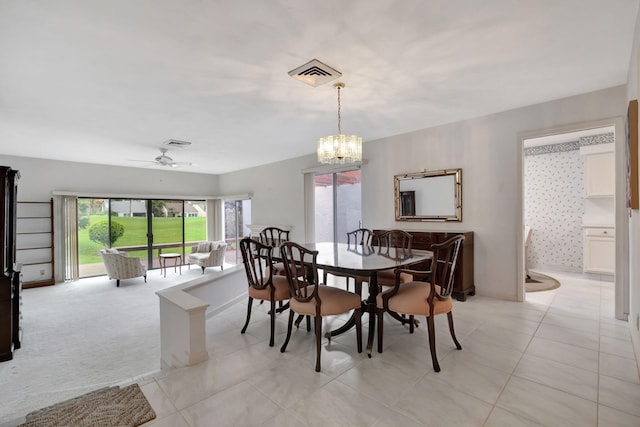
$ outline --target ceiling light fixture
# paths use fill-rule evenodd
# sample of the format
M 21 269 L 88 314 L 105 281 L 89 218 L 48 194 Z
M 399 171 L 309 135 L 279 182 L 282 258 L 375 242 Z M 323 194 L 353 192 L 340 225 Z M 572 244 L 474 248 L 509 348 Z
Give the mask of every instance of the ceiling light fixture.
M 358 162 L 362 160 L 362 138 L 355 135 L 346 135 L 341 133 L 341 102 L 340 93 L 341 89 L 345 87 L 345 83 L 339 82 L 332 85 L 337 89 L 338 95 L 338 134 L 323 137 L 318 140 L 317 147 L 318 162 L 326 164 L 341 164 Z

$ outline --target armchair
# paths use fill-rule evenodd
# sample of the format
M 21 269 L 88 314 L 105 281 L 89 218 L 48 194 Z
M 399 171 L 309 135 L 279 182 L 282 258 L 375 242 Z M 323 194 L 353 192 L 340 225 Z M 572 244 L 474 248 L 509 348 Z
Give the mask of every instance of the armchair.
M 202 268 L 203 275 L 206 267 L 215 267 L 219 266 L 222 271 L 225 258 L 225 254 L 227 245 L 226 242 L 220 241 L 213 242 L 209 241 L 202 242 L 193 247 L 192 251 L 188 256 L 188 263 L 197 265 Z
M 143 276 L 146 284 L 147 269 L 142 263 L 140 258 L 136 257 L 128 257 L 128 253 L 115 249 L 105 249 L 100 251 L 104 263 L 106 268 L 109 279 L 115 279 L 117 282 L 117 287 L 119 287 L 120 280 Z

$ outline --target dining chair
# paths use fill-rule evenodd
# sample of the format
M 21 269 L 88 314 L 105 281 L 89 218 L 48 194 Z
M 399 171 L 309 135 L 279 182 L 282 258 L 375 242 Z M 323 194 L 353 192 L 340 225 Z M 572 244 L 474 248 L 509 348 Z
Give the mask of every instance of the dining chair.
M 434 253 L 430 271 L 419 271 L 407 269 L 395 269 L 396 280 L 394 287 L 378 295 L 376 302 L 378 321 L 378 352 L 383 353 L 383 335 L 384 313 L 394 313 L 409 316 L 410 333 L 413 333 L 414 321 L 414 316 L 421 315 L 426 316 L 428 328 L 429 343 L 433 367 L 436 372 L 440 371 L 436 353 L 434 315 L 447 314 L 450 332 L 457 349 L 462 348 L 455 335 L 452 311 L 452 301 L 451 294 L 453 289 L 454 275 L 458 255 L 464 236 L 459 234 L 442 243 L 430 246 Z M 401 277 L 403 273 L 412 275 L 414 281 L 402 284 Z M 428 282 L 419 280 L 427 278 Z
M 412 248 L 413 235 L 403 230 L 392 229 L 383 232 L 377 235 L 377 242 L 379 253 L 386 256 L 397 258 L 403 258 L 410 257 Z M 393 269 L 378 271 L 377 278 L 380 289 L 384 286 L 389 287 L 395 285 L 396 277 Z M 413 278 L 410 274 L 403 273 L 401 276 L 402 283 L 411 281 Z
M 277 249 L 283 243 L 289 240 L 289 235 L 290 231 L 281 229 L 277 227 L 267 227 L 260 231 L 259 238 L 262 243 Z M 276 262 L 271 265 L 274 271 L 274 275 L 284 276 L 285 275 L 283 262 Z
M 272 262 L 272 254 L 273 248 L 256 240 L 248 238 L 245 238 L 240 241 L 240 247 L 248 283 L 248 304 L 246 321 L 241 331 L 241 335 L 245 333 L 251 317 L 253 299 L 270 302 L 270 327 L 271 329 L 269 346 L 274 346 L 275 323 L 276 307 L 276 301 L 281 302 L 290 298 L 289 287 L 286 277 L 273 275 L 273 270 L 269 267 Z
M 281 352 L 285 352 L 290 339 L 295 314 L 313 317 L 316 343 L 316 361 L 315 372 L 321 372 L 321 353 L 322 327 L 323 317 L 344 314 L 353 310 L 355 319 L 357 346 L 358 353 L 362 353 L 361 304 L 361 299 L 359 295 L 339 288 L 321 285 L 318 280 L 317 259 L 318 251 L 313 251 L 293 242 L 286 242 L 280 247 L 281 255 L 283 260 L 291 297 L 289 302 L 290 306 L 287 334 L 286 338 L 281 348 Z
M 364 228 L 359 228 L 357 229 L 346 233 L 347 239 L 347 243 L 349 247 L 371 247 L 372 241 L 374 235 L 372 230 Z M 328 275 L 329 274 L 339 277 L 345 277 L 346 281 L 346 290 L 349 290 L 349 279 L 354 278 L 354 289 L 357 294 L 361 295 L 361 289 L 362 283 L 367 281 L 369 277 L 363 276 L 358 276 L 346 273 L 343 273 L 324 270 L 323 273 L 323 283 L 326 284 Z

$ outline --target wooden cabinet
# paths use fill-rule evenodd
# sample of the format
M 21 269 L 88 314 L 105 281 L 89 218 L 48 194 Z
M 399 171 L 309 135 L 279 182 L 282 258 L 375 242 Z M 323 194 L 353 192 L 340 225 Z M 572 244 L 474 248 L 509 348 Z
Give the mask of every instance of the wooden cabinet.
M 431 245 L 435 243 L 441 243 L 454 236 L 461 235 L 465 236 L 458 258 L 455 274 L 453 292 L 453 296 L 460 301 L 465 301 L 468 295 L 475 295 L 474 274 L 474 249 L 473 232 L 449 232 L 427 231 L 421 231 L 405 230 L 413 235 L 412 246 L 413 249 L 431 250 Z M 373 230 L 376 234 L 385 230 Z M 427 269 L 429 266 L 421 266 L 417 268 Z
M 21 264 L 21 270 L 23 277 L 23 287 L 28 288 L 54 284 L 54 249 L 53 244 L 54 240 L 53 229 L 53 204 L 51 200 L 47 202 L 17 202 L 16 260 Z
M 584 263 L 583 268 L 585 272 L 598 273 L 613 274 L 615 270 L 615 249 L 614 228 L 603 227 L 599 228 L 591 228 L 589 227 L 584 229 Z
M 601 144 L 601 145 L 582 147 L 581 152 L 584 157 L 584 175 L 585 197 L 590 198 L 613 197 L 615 193 L 615 169 L 614 154 L 612 144 Z
M 8 167 L 0 166 L 0 295 L 0 362 L 12 359 L 14 350 L 20 348 L 22 331 L 20 322 L 21 312 L 21 276 L 15 263 L 16 245 L 16 208 L 17 182 L 19 178 L 19 172 Z

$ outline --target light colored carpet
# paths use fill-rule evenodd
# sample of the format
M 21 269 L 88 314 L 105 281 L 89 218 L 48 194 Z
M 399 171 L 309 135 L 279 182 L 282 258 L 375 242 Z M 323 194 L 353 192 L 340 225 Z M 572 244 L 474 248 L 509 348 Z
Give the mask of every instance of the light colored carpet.
M 22 347 L 14 352 L 14 359 L 0 363 L 0 424 L 23 417 L 29 412 L 108 386 L 130 383 L 160 370 L 159 305 L 157 291 L 202 276 L 201 268 L 182 268 L 182 275 L 169 271 L 164 279 L 158 270 L 149 271 L 147 283 L 141 278 L 122 280 L 119 288 L 105 276 L 58 284 L 51 286 L 24 290 L 22 311 L 23 319 Z M 208 269 L 206 274 L 217 274 L 216 269 Z
M 137 384 L 133 384 L 123 388 L 115 386 L 102 389 L 86 394 L 82 396 L 41 409 L 27 415 L 26 422 L 19 427 L 104 426 L 136 427 L 155 418 L 157 416 Z
M 552 290 L 560 287 L 561 285 L 559 281 L 552 277 L 541 273 L 534 272 L 530 272 L 530 279 L 527 279 L 525 283 L 525 288 L 526 292 L 536 292 Z

